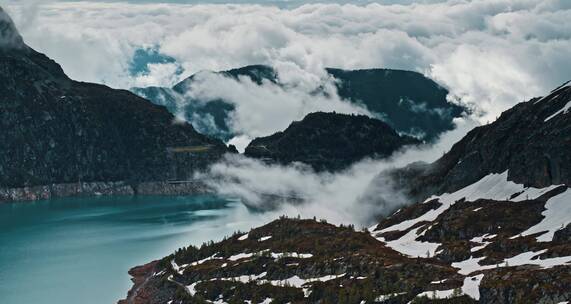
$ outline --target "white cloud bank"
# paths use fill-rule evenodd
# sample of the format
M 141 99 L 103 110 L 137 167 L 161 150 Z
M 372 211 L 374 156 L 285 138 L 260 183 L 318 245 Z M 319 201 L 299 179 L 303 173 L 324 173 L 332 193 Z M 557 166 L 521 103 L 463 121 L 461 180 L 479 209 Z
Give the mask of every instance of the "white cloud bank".
M 306 71 L 303 75 L 322 75 L 323 67 L 361 68 L 382 67 L 420 71 L 434 78 L 483 114 L 479 121 L 493 120 L 501 111 L 524 99 L 539 95 L 571 78 L 568 72 L 571 68 L 568 54 L 571 44 L 571 2 L 564 0 L 503 0 L 465 1 L 452 0 L 441 3 L 401 5 L 370 4 L 365 6 L 330 4 L 312 4 L 290 9 L 256 5 L 204 5 L 99 3 L 95 2 L 59 3 L 26 2 L 12 1 L 5 6 L 11 12 L 29 44 L 55 58 L 73 78 L 106 83 L 116 87 L 172 83 L 174 79 L 165 69 L 155 68 L 150 75 L 138 80 L 128 76 L 127 65 L 135 49 L 141 46 L 158 46 L 164 54 L 174 57 L 185 70 L 183 77 L 203 69 L 219 70 L 260 63 L 276 66 L 284 78 L 299 82 L 298 70 Z
M 174 80 L 164 69 L 154 68 L 151 74 L 141 79 L 134 79 L 128 75 L 127 67 L 134 50 L 141 46 L 158 46 L 164 54 L 174 57 L 185 70 L 184 76 L 203 69 L 219 70 L 260 63 L 276 66 L 284 78 L 291 77 L 291 81 L 298 81 L 297 70 L 307 71 L 304 75 L 321 75 L 323 67 L 361 68 L 380 67 L 415 70 L 431 76 L 483 113 L 481 121 L 493 120 L 501 111 L 524 99 L 539 95 L 569 79 L 571 67 L 568 52 L 571 47 L 571 2 L 564 0 L 507 0 L 463 1 L 451 0 L 446 2 L 431 4 L 391 5 L 370 4 L 365 6 L 330 4 L 312 4 L 290 9 L 255 5 L 217 5 L 141 4 L 82 2 L 73 3 L 9 2 L 5 6 L 11 12 L 29 44 L 55 58 L 73 78 L 106 83 L 120 88 L 140 84 L 165 84 Z M 285 73 L 293 68 L 296 73 Z

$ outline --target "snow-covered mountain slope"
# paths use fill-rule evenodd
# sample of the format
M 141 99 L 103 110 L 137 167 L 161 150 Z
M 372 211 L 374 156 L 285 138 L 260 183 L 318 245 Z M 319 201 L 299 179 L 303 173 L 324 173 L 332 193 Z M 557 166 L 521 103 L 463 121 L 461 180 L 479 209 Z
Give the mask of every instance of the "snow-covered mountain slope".
M 395 180 L 400 181 L 403 188 L 407 189 L 411 196 L 419 200 L 436 193 L 453 192 L 472 184 L 492 173 L 502 173 L 507 171 L 509 180 L 529 186 L 542 187 L 558 184 L 571 184 L 571 112 L 568 108 L 571 101 L 571 87 L 568 83 L 556 89 L 546 96 L 521 103 L 506 111 L 493 123 L 473 129 L 447 153 L 433 164 L 416 163 L 394 172 Z
M 518 276 L 525 272 L 530 278 L 547 276 L 542 285 L 536 288 L 536 293 L 529 303 L 554 303 L 571 297 L 571 276 L 567 275 L 550 279 L 548 274 L 554 271 L 570 272 L 571 268 L 571 239 L 569 234 L 571 227 L 571 190 L 565 185 L 553 185 L 542 188 L 527 187 L 508 181 L 508 171 L 500 174 L 491 174 L 471 185 L 454 192 L 431 197 L 422 203 L 400 210 L 370 229 L 372 235 L 389 247 L 409 257 L 430 257 L 448 263 L 457 270 L 460 275 L 470 277 L 481 275 L 482 285 L 478 290 L 487 300 L 482 302 L 518 303 L 527 297 L 527 290 L 514 289 L 501 292 L 496 284 L 502 283 L 494 276 L 487 273 L 507 272 Z

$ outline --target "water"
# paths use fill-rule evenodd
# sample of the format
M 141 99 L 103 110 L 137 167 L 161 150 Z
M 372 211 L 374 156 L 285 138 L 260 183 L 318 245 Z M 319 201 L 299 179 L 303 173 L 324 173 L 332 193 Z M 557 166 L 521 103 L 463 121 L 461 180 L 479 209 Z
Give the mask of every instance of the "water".
M 236 214 L 248 212 L 238 201 L 209 196 L 191 196 L 187 197 L 122 197 L 70 198 L 36 202 L 0 204 L 0 303 L 7 304 L 42 303 L 75 303 L 91 304 L 114 303 L 125 296 L 131 285 L 127 271 L 132 267 L 170 254 L 177 248 L 213 239 L 218 239 L 236 230 L 244 230 L 254 224 L 241 221 Z

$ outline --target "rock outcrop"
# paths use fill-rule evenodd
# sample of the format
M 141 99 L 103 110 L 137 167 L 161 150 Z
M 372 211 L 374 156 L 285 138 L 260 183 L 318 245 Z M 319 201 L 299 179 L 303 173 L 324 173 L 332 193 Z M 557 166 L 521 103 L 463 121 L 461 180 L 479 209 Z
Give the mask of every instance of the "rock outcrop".
M 303 120 L 294 122 L 285 130 L 266 137 L 256 138 L 248 146 L 245 151 L 246 156 L 274 161 L 283 164 L 295 162 L 301 162 L 309 165 L 314 169 L 320 171 L 326 170 L 333 171 L 343 169 L 356 162 L 366 157 L 379 159 L 388 157 L 398 150 L 407 145 L 420 144 L 419 140 L 405 135 L 401 136 L 387 124 L 379 120 L 362 115 L 356 115 L 316 112 L 307 115 Z

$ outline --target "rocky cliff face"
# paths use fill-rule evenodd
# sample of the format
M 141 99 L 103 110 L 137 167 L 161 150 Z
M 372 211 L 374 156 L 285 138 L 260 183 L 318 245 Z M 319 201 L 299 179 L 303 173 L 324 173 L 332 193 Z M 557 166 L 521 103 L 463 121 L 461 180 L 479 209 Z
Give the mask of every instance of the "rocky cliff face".
M 325 69 L 329 74 L 337 80 L 336 84 L 339 95 L 350 102 L 366 107 L 372 112 L 384 118 L 388 124 L 399 132 L 414 135 L 419 138 L 427 140 L 432 140 L 445 131 L 453 128 L 452 119 L 461 115 L 466 109 L 447 102 L 448 91 L 433 81 L 416 72 L 384 69 L 353 70 Z M 223 100 L 196 100 L 184 95 L 189 92 L 197 76 L 193 75 L 171 88 L 150 87 L 146 88 L 133 88 L 132 91 L 158 104 L 167 106 L 173 113 L 183 112 L 183 116 L 200 130 L 204 130 L 207 134 L 227 140 L 235 136 L 226 122 L 234 108 L 232 104 Z M 224 76 L 235 79 L 239 77 L 247 77 L 260 86 L 264 80 L 281 86 L 277 72 L 270 67 L 261 65 L 253 65 L 218 73 Z M 202 125 L 202 121 L 195 119 L 196 115 L 203 117 L 211 117 L 217 127 L 213 130 L 210 125 Z
M 471 132 L 433 165 L 416 165 L 396 175 L 413 185 L 423 187 L 420 192 L 432 191 L 433 195 L 416 204 L 398 210 L 367 230 L 358 232 L 349 227 L 337 227 L 313 220 L 281 219 L 247 233 L 235 235 L 220 242 L 185 248 L 146 267 L 153 269 L 141 275 L 145 280 L 127 299 L 133 303 L 232 303 L 236 302 L 269 303 L 565 303 L 571 299 L 571 245 L 569 238 L 571 227 L 571 191 L 568 175 L 569 139 L 571 99 L 568 86 L 562 86 L 543 98 L 523 103 L 504 113 L 498 121 Z M 552 163 L 544 164 L 546 154 Z M 416 177 L 411 172 L 423 174 Z
M 405 145 L 420 144 L 420 141 L 408 136 L 401 136 L 387 124 L 381 121 L 361 115 L 352 115 L 318 112 L 309 114 L 302 121 L 294 122 L 285 130 L 266 137 L 254 139 L 248 146 L 245 151 L 246 156 L 271 160 L 283 164 L 294 162 L 300 162 L 310 165 L 316 170 L 326 170 L 333 171 L 345 168 L 351 164 L 366 157 L 377 158 L 386 158 Z
M 174 122 L 173 116 L 163 107 L 155 105 L 127 91 L 113 89 L 101 85 L 77 82 L 68 78 L 56 62 L 26 46 L 7 15 L 0 11 L 0 136 L 0 188 L 11 188 L 64 183 L 125 181 L 134 185 L 141 182 L 185 178 L 187 173 L 205 166 L 227 150 L 223 143 L 200 134 L 189 124 Z

